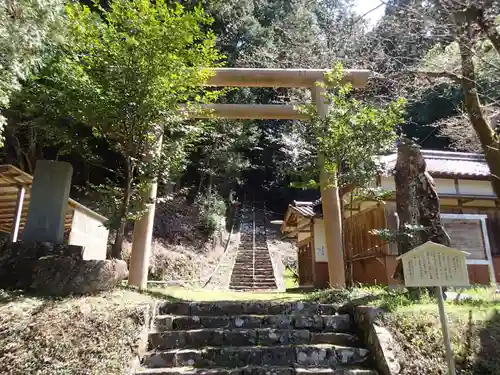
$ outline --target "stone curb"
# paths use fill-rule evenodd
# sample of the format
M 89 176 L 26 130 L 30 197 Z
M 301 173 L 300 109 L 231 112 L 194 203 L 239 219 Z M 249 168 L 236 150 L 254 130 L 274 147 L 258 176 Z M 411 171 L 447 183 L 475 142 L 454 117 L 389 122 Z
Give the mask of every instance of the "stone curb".
M 148 346 L 149 334 L 152 329 L 154 322 L 155 315 L 157 302 L 155 301 L 148 304 L 140 306 L 144 308 L 142 312 L 143 323 L 142 328 L 135 342 L 133 358 L 131 359 L 128 371 L 126 371 L 125 375 L 135 375 L 138 370 L 141 366 L 141 362 L 148 350 Z
M 385 312 L 381 309 L 369 306 L 351 306 L 345 307 L 352 318 L 355 326 L 358 330 L 358 335 L 372 355 L 375 368 L 381 375 L 398 375 L 401 371 L 401 363 L 399 359 L 401 356 L 402 350 L 391 334 L 383 325 L 381 318 Z

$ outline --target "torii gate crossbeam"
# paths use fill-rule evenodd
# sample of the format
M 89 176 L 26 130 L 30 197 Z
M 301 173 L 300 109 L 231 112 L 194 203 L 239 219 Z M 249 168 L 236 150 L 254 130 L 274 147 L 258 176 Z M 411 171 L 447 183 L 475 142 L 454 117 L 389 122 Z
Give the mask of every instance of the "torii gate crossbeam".
M 205 86 L 228 87 L 272 87 L 295 88 L 309 88 L 320 115 L 326 116 L 330 107 L 325 99 L 325 89 L 316 83 L 323 82 L 328 69 L 265 69 L 243 68 L 216 68 L 212 77 L 206 82 Z M 328 175 L 323 171 L 320 176 L 320 182 L 328 262 L 329 278 L 331 287 L 345 287 L 345 275 L 342 236 L 341 209 L 338 187 L 332 186 L 331 182 L 336 182 L 337 176 Z M 135 222 L 129 277 L 129 283 L 142 289 L 146 288 L 154 217 L 155 204 L 151 203 L 148 207 L 144 216 Z M 264 105 L 215 104 L 204 107 L 212 113 L 210 117 L 206 113 L 193 114 L 193 117 L 200 118 L 214 117 L 232 119 L 307 119 L 304 115 L 299 113 L 290 105 Z M 344 82 L 348 82 L 358 89 L 365 86 L 371 74 L 370 70 L 344 70 Z M 156 182 L 150 186 L 149 198 L 156 201 Z M 318 162 L 321 169 L 323 164 L 323 158 L 320 154 Z

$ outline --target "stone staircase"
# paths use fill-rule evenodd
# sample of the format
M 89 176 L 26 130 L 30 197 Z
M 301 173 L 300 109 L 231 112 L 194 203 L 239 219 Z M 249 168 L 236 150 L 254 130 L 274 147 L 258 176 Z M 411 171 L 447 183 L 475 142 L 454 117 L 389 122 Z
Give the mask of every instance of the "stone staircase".
M 349 315 L 339 314 L 334 306 L 301 302 L 287 303 L 265 302 L 163 302 L 158 305 L 149 337 L 149 348 L 136 375 L 287 375 L 299 374 L 310 375 L 377 375 L 377 372 L 369 368 L 371 363 L 369 351 L 363 348 L 357 337 L 353 332 L 353 326 Z
M 229 286 L 233 290 L 277 290 L 273 266 L 269 252 L 266 239 L 266 228 L 265 215 L 256 215 L 255 210 L 251 208 L 244 208 L 241 213 L 240 243 L 238 249 L 235 263 L 233 269 Z

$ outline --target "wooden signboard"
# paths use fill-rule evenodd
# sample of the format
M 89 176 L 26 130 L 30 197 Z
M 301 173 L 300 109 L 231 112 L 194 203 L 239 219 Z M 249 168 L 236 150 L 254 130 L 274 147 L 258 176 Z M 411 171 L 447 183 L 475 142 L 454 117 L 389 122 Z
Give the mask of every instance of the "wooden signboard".
M 455 366 L 447 319 L 445 314 L 443 292 L 442 287 L 451 286 L 465 286 L 469 285 L 469 281 L 466 257 L 469 253 L 429 241 L 398 257 L 397 259 L 402 261 L 403 266 L 405 286 L 412 287 L 436 287 L 438 294 L 438 305 L 448 366 L 448 375 L 455 375 Z
M 484 244 L 481 220 L 476 219 L 450 218 L 442 217 L 442 223 L 450 238 L 452 247 L 468 252 L 470 254 L 469 259 L 485 259 L 487 258 Z
M 480 214 L 441 214 L 441 220 L 444 227 L 450 237 L 452 247 L 469 253 L 467 260 L 467 265 L 487 265 L 490 278 L 490 283 L 496 284 L 495 272 L 493 265 L 486 221 L 487 216 Z
M 430 241 L 397 258 L 402 261 L 405 281 L 405 285 L 411 287 L 464 286 L 469 285 L 469 280 L 466 259 L 467 253 L 462 251 L 431 242 Z

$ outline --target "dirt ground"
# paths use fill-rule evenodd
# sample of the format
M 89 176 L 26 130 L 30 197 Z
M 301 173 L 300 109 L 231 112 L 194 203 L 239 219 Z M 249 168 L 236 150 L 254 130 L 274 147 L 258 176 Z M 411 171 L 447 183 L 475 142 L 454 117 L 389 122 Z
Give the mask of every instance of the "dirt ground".
M 138 293 L 120 290 L 112 293 L 91 297 L 80 297 L 60 299 L 33 297 L 0 290 L 0 374 L 19 375 L 122 375 L 129 367 L 136 350 L 136 346 L 144 321 L 144 312 L 152 298 Z

